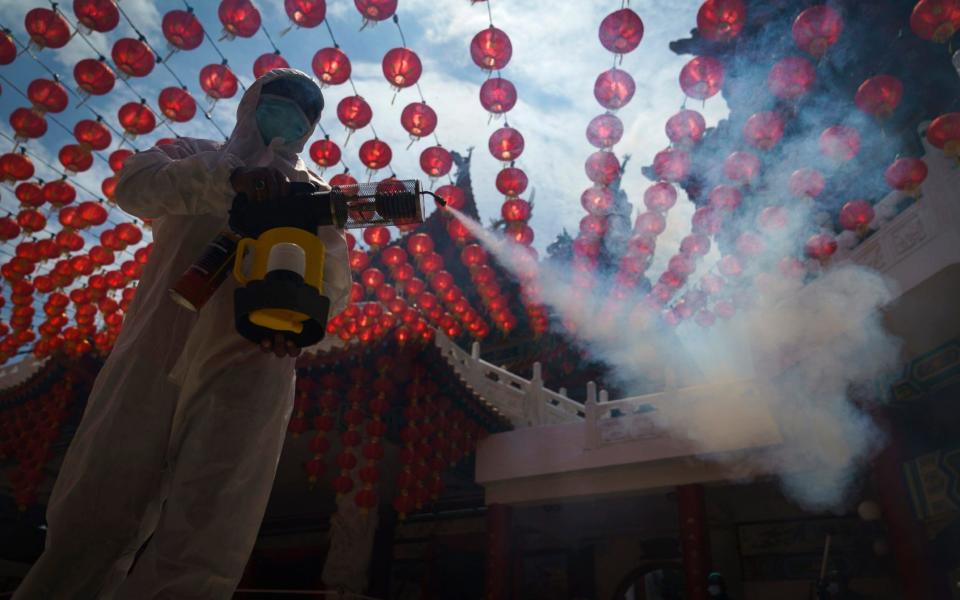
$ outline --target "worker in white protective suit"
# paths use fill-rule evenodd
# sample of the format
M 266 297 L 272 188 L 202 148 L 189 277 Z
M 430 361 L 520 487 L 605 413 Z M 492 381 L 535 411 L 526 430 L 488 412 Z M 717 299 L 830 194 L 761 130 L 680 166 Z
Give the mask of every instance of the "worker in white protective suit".
M 251 552 L 265 510 L 293 405 L 296 351 L 278 342 L 259 348 L 235 332 L 233 306 L 234 280 L 227 280 L 198 314 L 171 301 L 167 291 L 225 225 L 237 189 L 253 195 L 277 193 L 287 181 L 312 181 L 325 186 L 297 157 L 317 124 L 323 104 L 320 88 L 301 71 L 282 69 L 265 74 L 249 87 L 238 106 L 236 127 L 225 144 L 188 138 L 130 156 L 121 172 L 116 191 L 117 202 L 127 213 L 154 220 L 154 247 L 116 345 L 93 386 L 82 421 L 66 456 L 49 502 L 46 549 L 15 594 L 15 600 L 153 599 L 225 599 L 231 597 Z M 325 226 L 318 233 L 326 246 L 324 293 L 331 299 L 331 315 L 343 310 L 351 283 L 343 232 Z

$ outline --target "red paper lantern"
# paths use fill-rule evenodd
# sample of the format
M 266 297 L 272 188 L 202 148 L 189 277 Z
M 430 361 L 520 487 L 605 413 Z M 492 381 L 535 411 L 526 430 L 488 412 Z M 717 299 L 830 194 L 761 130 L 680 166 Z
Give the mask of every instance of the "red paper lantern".
M 320 167 L 326 168 L 336 164 L 341 161 L 341 151 L 338 145 L 334 142 L 328 139 L 323 139 L 314 142 L 310 147 L 309 154 L 312 160 Z
M 280 55 L 279 51 L 273 51 L 261 55 L 254 61 L 253 68 L 254 78 L 258 78 L 270 71 L 277 69 L 286 69 L 290 66 L 286 60 Z
M 116 79 L 115 75 L 109 66 L 103 61 L 95 59 L 83 59 L 76 64 L 74 68 L 74 76 L 78 86 L 86 93 L 92 95 L 104 95 L 113 89 Z
M 192 50 L 196 48 L 202 43 L 204 35 L 203 27 L 192 11 L 182 10 L 171 10 L 165 14 L 162 20 L 162 29 L 164 37 L 174 47 L 180 50 Z
M 701 6 L 697 15 L 697 31 L 707 40 L 718 42 L 727 42 L 737 37 L 743 28 L 746 18 L 746 8 L 742 0 L 706 0 Z
M 359 150 L 359 157 L 361 162 L 371 170 L 376 170 L 388 166 L 392 158 L 392 151 L 388 144 L 376 138 L 363 142 Z
M 682 238 L 680 246 L 680 252 L 689 256 L 698 257 L 706 255 L 709 251 L 711 245 L 709 237 L 702 234 L 695 233 Z
M 4 241 L 8 241 L 19 236 L 21 230 L 19 225 L 15 220 L 10 217 L 2 217 L 0 220 L 0 240 Z
M 153 112 L 146 104 L 137 102 L 130 102 L 123 105 L 118 112 L 118 119 L 122 127 L 127 134 L 131 136 L 142 135 L 152 132 L 156 126 L 156 119 Z
M 804 250 L 806 256 L 819 260 L 826 260 L 835 253 L 838 247 L 837 240 L 831 235 L 823 233 L 811 236 L 805 243 Z
M 697 144 L 702 138 L 706 128 L 706 124 L 704 119 L 700 113 L 694 110 L 684 109 L 670 117 L 666 123 L 665 130 L 668 137 L 672 143 L 682 147 L 687 147 Z
M 422 169 L 429 177 L 434 178 L 440 177 L 450 172 L 453 162 L 450 152 L 440 146 L 432 146 L 425 149 L 420 156 L 420 165 Z
M 92 166 L 93 160 L 93 156 L 90 151 L 77 144 L 69 144 L 62 147 L 58 155 L 59 160 L 66 170 L 71 172 L 78 173 L 88 170 Z
M 515 106 L 517 99 L 517 94 L 515 86 L 509 81 L 499 76 L 489 78 L 483 83 L 480 89 L 480 103 L 486 110 L 494 114 L 502 114 L 507 112 Z
M 31 40 L 31 43 L 41 49 L 46 48 L 58 49 L 66 45 L 71 36 L 70 26 L 59 12 L 45 8 L 34 8 L 25 15 L 25 29 Z
M 345 127 L 354 131 L 365 127 L 372 120 L 372 110 L 367 102 L 360 96 L 347 96 L 338 103 L 337 110 L 337 117 Z
M 761 228 L 768 230 L 777 230 L 785 228 L 789 222 L 789 217 L 787 212 L 783 207 L 777 206 L 763 208 L 758 217 L 758 222 Z
M 743 135 L 749 144 L 761 150 L 769 150 L 776 146 L 783 137 L 785 126 L 783 119 L 779 114 L 771 111 L 754 113 L 746 122 L 743 129 Z
M 350 61 L 346 54 L 337 48 L 325 48 L 317 51 L 312 60 L 312 68 L 322 85 L 338 85 L 343 83 L 349 79 L 352 70 Z
M 936 148 L 942 149 L 947 156 L 954 157 L 960 157 L 960 113 L 946 113 L 935 118 L 931 123 L 927 129 L 926 134 L 927 141 Z
M 492 26 L 477 33 L 472 40 L 470 46 L 471 56 L 476 65 L 485 70 L 502 70 L 508 63 L 512 55 L 512 45 L 507 33 Z
M 744 151 L 737 151 L 732 153 L 725 159 L 723 170 L 726 177 L 730 180 L 746 184 L 753 180 L 759 174 L 760 168 L 760 161 L 754 154 Z
M 859 87 L 855 96 L 855 104 L 859 110 L 867 114 L 883 119 L 888 118 L 900 103 L 903 95 L 903 86 L 898 78 L 888 75 L 879 75 L 865 80 Z
M 345 187 L 355 185 L 357 184 L 357 180 L 353 177 L 347 173 L 340 173 L 332 177 L 328 183 L 332 186 L 341 186 Z
M 653 165 L 656 176 L 660 179 L 671 182 L 677 182 L 682 180 L 686 177 L 690 167 L 690 159 L 687 153 L 678 149 L 669 148 L 659 152 L 655 155 Z
M 489 139 L 488 147 L 492 155 L 497 159 L 506 162 L 514 161 L 522 154 L 524 147 L 524 139 L 520 132 L 515 129 L 508 127 L 502 127 L 492 133 Z
M 15 194 L 20 203 L 28 207 L 36 208 L 40 206 L 44 203 L 42 188 L 39 184 L 31 182 L 25 182 L 18 185 L 15 190 Z
M 68 99 L 66 89 L 59 82 L 41 78 L 33 80 L 29 85 L 27 89 L 27 95 L 35 110 L 39 113 L 51 112 L 52 113 L 59 113 L 66 109 L 68 103 Z
M 675 205 L 677 198 L 677 192 L 672 184 L 665 182 L 659 182 L 652 185 L 645 190 L 643 198 L 645 206 L 650 210 L 663 213 L 667 211 Z
M 617 110 L 631 101 L 636 89 L 635 82 L 628 72 L 615 68 L 601 73 L 595 81 L 594 90 L 594 96 L 600 105 L 610 110 Z
M 841 125 L 835 125 L 824 130 L 819 139 L 819 146 L 822 153 L 832 159 L 839 162 L 844 162 L 853 158 L 858 154 L 860 147 L 860 136 L 856 129 Z
M 585 164 L 585 170 L 588 178 L 595 183 L 601 185 L 609 185 L 620 176 L 620 163 L 616 156 L 611 152 L 602 150 L 593 153 L 588 158 Z
M 120 223 L 114 230 L 118 239 L 128 245 L 134 245 L 139 243 L 143 239 L 143 235 L 141 229 L 132 223 Z
M 74 128 L 74 135 L 78 142 L 82 146 L 86 146 L 90 149 L 99 151 L 104 150 L 112 143 L 112 135 L 108 128 L 99 120 L 84 119 L 78 122 Z
M 447 224 L 447 232 L 451 239 L 458 244 L 462 244 L 469 240 L 472 235 L 467 227 L 459 219 L 451 219 Z
M 465 206 L 466 202 L 466 196 L 463 189 L 455 185 L 445 185 L 438 188 L 435 193 L 444 200 L 449 208 L 453 208 L 459 210 Z
M 215 100 L 231 98 L 235 95 L 238 89 L 238 81 L 234 73 L 225 64 L 209 64 L 201 69 L 199 75 L 199 82 L 201 87 L 208 96 Z
M 521 169 L 513 167 L 508 167 L 501 170 L 497 175 L 495 184 L 498 190 L 504 195 L 515 197 L 523 193 L 527 187 L 528 183 L 528 178 L 525 173 Z
M 486 264 L 487 256 L 482 247 L 476 244 L 472 244 L 463 248 L 461 252 L 461 260 L 464 265 L 469 268 L 472 269 Z
M 599 39 L 604 48 L 616 54 L 627 54 L 637 48 L 642 39 L 644 31 L 643 22 L 637 13 L 627 7 L 608 14 L 602 21 L 599 28 Z
M 182 123 L 189 121 L 195 116 L 197 108 L 196 101 L 192 96 L 185 88 L 173 87 L 168 87 L 161 90 L 158 100 L 158 105 L 164 116 L 174 122 Z
M 284 7 L 289 19 L 298 27 L 309 28 L 315 27 L 322 23 L 326 15 L 326 4 L 325 0 L 284 0 Z
M 120 71 L 131 77 L 142 77 L 148 75 L 153 69 L 155 65 L 155 56 L 145 42 L 131 38 L 121 38 L 114 44 L 111 54 L 114 63 Z
M 64 180 L 49 181 L 43 185 L 43 192 L 44 200 L 55 207 L 61 207 L 72 203 L 76 198 L 76 190 L 68 181 Z
M 719 232 L 722 226 L 723 220 L 722 215 L 715 209 L 711 207 L 701 207 L 695 211 L 691 219 L 691 228 L 694 234 L 713 235 Z
M 841 226 L 847 230 L 860 232 L 863 233 L 875 217 L 875 212 L 872 205 L 868 202 L 864 200 L 854 200 L 844 204 L 839 213 L 839 221 Z
M 35 209 L 24 209 L 17 214 L 17 224 L 25 231 L 33 233 L 43 230 L 46 226 L 47 221 L 43 214 Z
M 78 21 L 84 26 L 93 31 L 97 31 L 103 33 L 110 31 L 116 27 L 119 21 L 119 11 L 115 3 L 111 0 L 74 0 L 73 9 Z
M 437 116 L 434 110 L 424 102 L 414 102 L 407 105 L 403 110 L 401 114 L 401 126 L 414 138 L 419 138 L 429 136 L 435 129 L 437 125 Z
M 118 149 L 111 153 L 108 158 L 108 161 L 111 168 L 115 173 L 119 173 L 122 168 L 124 162 L 128 157 L 133 155 L 133 151 L 126 149 Z
M 886 181 L 891 188 L 902 191 L 911 196 L 919 196 L 920 186 L 926 178 L 928 173 L 928 169 L 925 163 L 921 159 L 913 158 L 898 158 L 886 169 L 884 175 Z
M 365 21 L 382 21 L 391 17 L 396 13 L 398 0 L 353 0 L 357 9 L 363 17 Z
M 18 54 L 18 49 L 10 34 L 5 32 L 0 32 L 0 65 L 6 65 L 12 63 L 16 58 Z
M 397 89 L 409 87 L 415 84 L 419 79 L 422 73 L 422 64 L 417 54 L 408 48 L 403 47 L 392 49 L 385 54 L 382 63 L 382 71 L 389 84 Z
M 591 145 L 601 149 L 606 149 L 611 147 L 617 143 L 621 138 L 623 133 L 623 125 L 620 119 L 612 113 L 604 113 L 593 118 L 588 125 L 586 132 L 587 139 Z
M 386 227 L 379 226 L 377 227 L 373 227 L 365 228 L 363 234 L 363 239 L 371 248 L 376 249 L 383 247 L 390 241 L 391 235 L 389 229 Z M 379 287 L 378 285 L 368 286 L 369 287 Z
M 700 56 L 692 59 L 682 69 L 679 77 L 680 87 L 687 96 L 695 99 L 704 100 L 713 96 L 720 90 L 724 80 L 724 74 L 723 67 L 719 60 L 708 56 Z
M 789 182 L 789 188 L 792 195 L 799 198 L 807 198 L 814 199 L 822 192 L 825 186 L 825 179 L 821 173 L 815 170 L 807 168 L 794 171 L 791 176 Z
M 101 190 L 105 197 L 109 200 L 113 201 L 115 196 L 115 192 L 118 178 L 116 176 L 112 176 L 104 179 L 101 183 Z
M 635 233 L 642 236 L 657 236 L 665 230 L 666 224 L 665 218 L 660 212 L 647 212 L 639 213 L 635 222 L 634 229 Z
M 742 197 L 740 192 L 737 188 L 727 185 L 716 185 L 708 194 L 708 201 L 710 206 L 720 210 L 734 211 L 739 207 L 742 201 Z
M 960 4 L 954 0 L 920 0 L 913 9 L 910 20 L 911 28 L 920 38 L 938 43 L 946 43 L 960 27 Z
M 828 48 L 837 42 L 843 30 L 843 19 L 833 8 L 825 4 L 810 7 L 799 14 L 792 27 L 792 36 L 798 48 L 819 59 L 825 54 Z
M 509 227 L 506 232 L 506 237 L 516 243 L 525 246 L 529 246 L 533 243 L 535 235 L 532 228 L 525 224 L 519 224 L 515 226 Z M 452 221 L 450 222 L 460 223 L 460 221 Z
M 531 208 L 528 202 L 519 198 L 513 198 L 504 202 L 501 209 L 501 214 L 504 220 L 508 222 L 524 222 L 528 221 L 531 215 Z
M 22 140 L 29 139 L 38 138 L 44 135 L 47 130 L 47 123 L 45 118 L 28 108 L 22 107 L 16 109 L 10 114 L 9 121 L 11 126 L 15 133 L 15 137 Z
M 35 171 L 34 166 L 29 157 L 22 153 L 15 153 L 11 152 L 0 156 L 0 180 L 12 180 L 21 181 L 29 179 L 33 176 Z
M 696 263 L 689 256 L 682 254 L 678 254 L 671 257 L 668 262 L 668 271 L 680 278 L 684 278 L 693 273 L 696 268 Z
M 614 204 L 615 200 L 614 194 L 609 188 L 595 186 L 586 189 L 581 196 L 581 205 L 588 213 L 600 216 L 604 216 L 609 214 Z
M 218 9 L 218 16 L 226 32 L 233 36 L 248 38 L 253 36 L 261 26 L 261 16 L 259 12 L 250 0 L 222 0 Z
M 804 58 L 796 56 L 790 56 L 779 61 L 771 68 L 767 81 L 768 87 L 772 94 L 779 98 L 787 100 L 797 98 L 809 92 L 816 80 L 816 71 L 812 64 Z
M 433 251 L 434 246 L 432 239 L 427 234 L 421 233 L 420 233 L 409 236 L 407 243 L 407 249 L 410 254 L 416 258 L 418 258 Z

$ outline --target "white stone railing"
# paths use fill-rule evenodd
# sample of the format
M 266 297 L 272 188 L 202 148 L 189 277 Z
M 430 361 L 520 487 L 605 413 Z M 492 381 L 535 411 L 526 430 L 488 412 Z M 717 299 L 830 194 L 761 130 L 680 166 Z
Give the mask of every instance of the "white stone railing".
M 43 366 L 48 359 L 39 360 L 31 355 L 29 355 L 15 363 L 0 367 L 0 390 L 5 390 L 14 387 L 27 380 Z

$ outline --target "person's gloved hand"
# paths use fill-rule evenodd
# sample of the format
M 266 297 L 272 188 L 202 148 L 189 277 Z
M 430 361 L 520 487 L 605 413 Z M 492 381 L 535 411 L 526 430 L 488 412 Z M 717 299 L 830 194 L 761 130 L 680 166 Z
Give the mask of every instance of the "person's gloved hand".
M 244 194 L 250 199 L 256 201 L 262 201 L 270 199 L 281 198 L 289 194 L 289 179 L 278 170 L 270 167 L 240 167 L 232 171 L 230 178 L 230 183 L 233 189 L 239 194 Z
M 293 342 L 285 339 L 282 334 L 277 333 L 272 340 L 269 338 L 265 338 L 261 341 L 260 346 L 261 350 L 265 353 L 272 353 L 281 358 L 286 356 L 295 357 L 299 356 L 301 352 L 300 348 L 296 346 Z

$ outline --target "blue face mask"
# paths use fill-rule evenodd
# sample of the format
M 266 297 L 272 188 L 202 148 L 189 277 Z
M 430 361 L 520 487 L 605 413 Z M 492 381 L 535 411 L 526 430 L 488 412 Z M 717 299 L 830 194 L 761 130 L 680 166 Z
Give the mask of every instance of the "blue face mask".
M 259 100 L 255 113 L 257 125 L 265 145 L 269 145 L 274 138 L 282 138 L 286 144 L 302 138 L 309 132 L 311 125 L 298 105 L 292 100 L 278 96 L 264 95 Z

